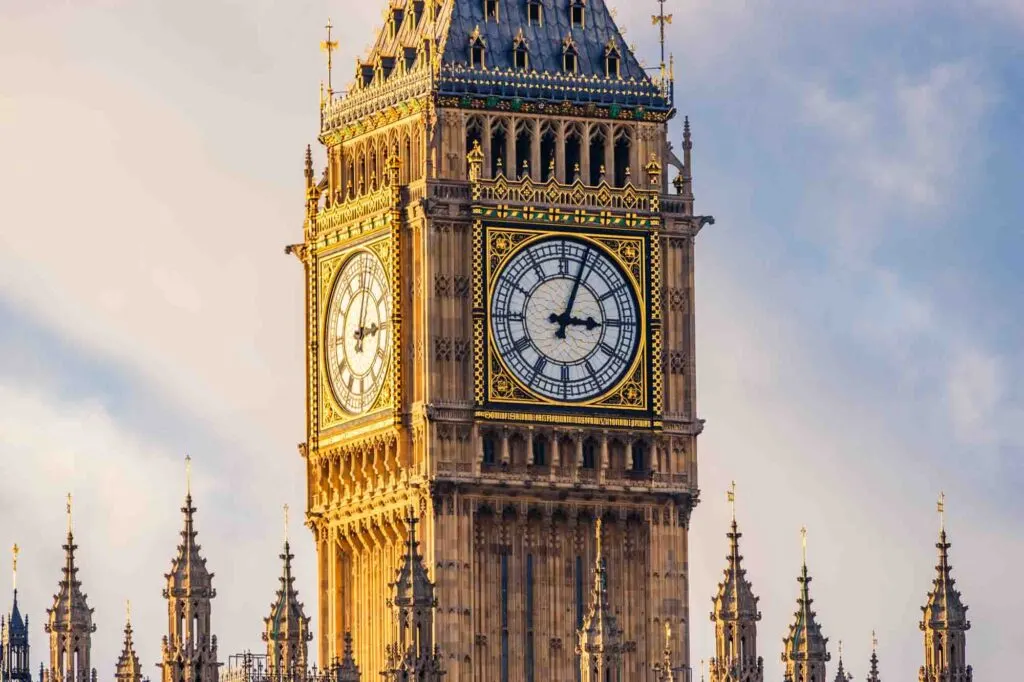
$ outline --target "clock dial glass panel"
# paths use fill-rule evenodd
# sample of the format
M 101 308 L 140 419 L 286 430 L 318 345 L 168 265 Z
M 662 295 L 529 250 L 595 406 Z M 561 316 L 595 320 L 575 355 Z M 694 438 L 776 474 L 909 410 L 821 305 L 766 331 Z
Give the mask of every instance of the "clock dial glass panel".
M 639 302 L 633 285 L 619 266 L 603 249 L 591 243 L 569 237 L 554 237 L 533 242 L 512 256 L 497 277 L 493 289 L 490 311 L 492 337 L 505 366 L 532 392 L 553 400 L 576 402 L 591 400 L 613 389 L 631 367 L 640 344 Z
M 367 251 L 360 251 L 348 258 L 337 275 L 329 304 L 327 320 L 325 355 L 330 383 L 339 405 L 350 414 L 360 414 L 370 410 L 380 393 L 390 365 L 392 351 L 391 298 L 387 275 L 379 257 Z

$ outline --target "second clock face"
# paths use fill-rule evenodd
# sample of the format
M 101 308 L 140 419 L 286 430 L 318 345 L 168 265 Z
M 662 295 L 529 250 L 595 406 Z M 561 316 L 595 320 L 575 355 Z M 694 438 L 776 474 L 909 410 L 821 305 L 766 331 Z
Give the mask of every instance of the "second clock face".
M 632 365 L 640 344 L 639 302 L 634 286 L 619 266 L 603 249 L 592 243 L 569 237 L 553 237 L 531 243 L 512 256 L 495 280 L 490 307 L 491 332 L 498 352 L 507 368 L 532 392 L 553 400 L 580 402 L 597 398 L 616 386 Z
M 389 368 L 392 351 L 391 316 L 391 296 L 385 269 L 377 256 L 367 251 L 359 251 L 346 260 L 336 278 L 328 309 L 325 356 L 330 384 L 341 407 L 351 414 L 361 414 L 371 409 L 381 390 Z

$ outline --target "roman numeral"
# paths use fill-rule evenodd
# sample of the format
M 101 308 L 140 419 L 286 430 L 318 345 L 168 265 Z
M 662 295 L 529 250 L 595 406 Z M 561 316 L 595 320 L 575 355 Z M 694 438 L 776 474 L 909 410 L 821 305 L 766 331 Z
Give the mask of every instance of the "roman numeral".
M 545 368 L 547 363 L 547 358 L 543 356 L 540 356 L 535 363 L 533 367 L 535 374 L 541 374 Z
M 600 348 L 606 353 L 611 356 L 621 361 L 625 361 L 626 357 L 622 354 L 620 350 L 610 345 L 606 342 L 602 341 L 600 344 Z
M 623 290 L 626 285 L 624 284 L 620 284 L 617 286 L 612 288 L 608 291 L 599 297 L 599 301 L 604 301 L 615 296 L 618 292 Z
M 525 336 L 520 338 L 514 342 L 514 346 L 515 350 L 521 352 L 530 346 L 530 338 Z

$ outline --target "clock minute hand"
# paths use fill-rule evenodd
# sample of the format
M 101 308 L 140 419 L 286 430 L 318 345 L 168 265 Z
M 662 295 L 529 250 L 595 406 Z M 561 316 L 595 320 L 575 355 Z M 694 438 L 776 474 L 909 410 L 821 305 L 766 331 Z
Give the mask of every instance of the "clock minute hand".
M 558 329 L 555 333 L 556 338 L 566 339 L 566 329 L 571 318 L 571 314 L 589 258 L 590 251 L 588 248 L 584 254 L 567 303 L 565 311 L 560 315 L 551 314 L 550 321 L 559 325 Z

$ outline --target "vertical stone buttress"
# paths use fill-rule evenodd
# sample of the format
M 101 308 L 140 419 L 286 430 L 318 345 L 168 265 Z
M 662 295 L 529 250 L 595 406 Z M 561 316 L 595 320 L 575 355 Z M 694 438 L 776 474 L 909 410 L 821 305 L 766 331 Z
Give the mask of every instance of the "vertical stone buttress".
M 213 574 L 207 569 L 206 561 L 200 554 L 200 547 L 196 542 L 197 533 L 194 526 L 195 509 L 188 491 L 183 509 L 184 523 L 176 556 L 173 560 L 171 572 L 165 575 L 167 585 L 163 592 L 168 608 L 168 633 L 163 640 L 161 668 L 163 682 L 218 682 L 217 637 L 211 633 L 211 601 L 217 594 L 212 585 Z
M 763 661 L 757 650 L 757 623 L 762 618 L 758 606 L 759 597 L 753 594 L 751 585 L 741 564 L 742 558 L 739 549 L 739 540 L 742 535 L 738 530 L 737 521 L 733 518 L 731 532 L 727 533 L 730 543 L 730 551 L 724 573 L 724 580 L 718 585 L 718 593 L 713 599 L 713 610 L 710 618 L 715 624 L 715 655 L 710 662 L 710 682 L 763 682 Z
M 919 677 L 920 682 L 972 682 L 972 667 L 966 664 L 966 633 L 971 628 L 966 616 L 968 607 L 962 603 L 960 593 L 955 588 L 955 582 L 951 575 L 949 552 L 950 544 L 947 540 L 946 529 L 942 527 L 937 545 L 939 559 L 932 589 L 929 593 L 926 605 L 922 609 L 924 615 L 919 627 L 924 634 L 924 665 L 920 668 Z

